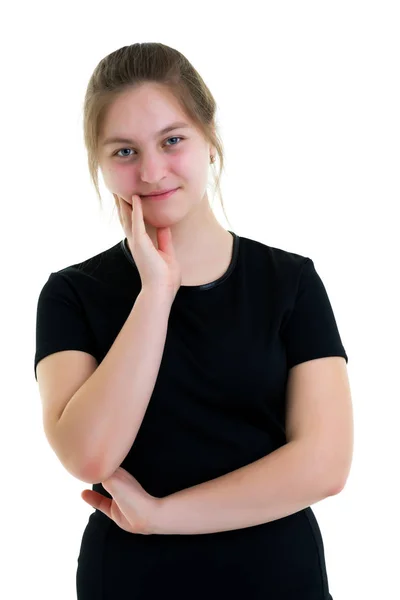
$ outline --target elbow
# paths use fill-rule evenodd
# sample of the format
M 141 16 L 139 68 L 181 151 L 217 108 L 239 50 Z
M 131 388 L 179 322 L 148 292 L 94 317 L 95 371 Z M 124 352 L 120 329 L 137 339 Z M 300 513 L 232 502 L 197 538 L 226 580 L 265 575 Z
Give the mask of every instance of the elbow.
M 336 447 L 329 446 L 325 445 L 320 445 L 316 448 L 314 447 L 311 451 L 313 458 L 312 462 L 314 474 L 324 482 L 324 488 L 327 496 L 333 496 L 342 492 L 345 486 L 350 472 L 352 460 L 352 453 L 340 453 Z
M 82 465 L 82 461 L 78 464 L 75 462 L 68 460 L 63 460 L 59 457 L 60 461 L 68 472 L 70 474 L 77 479 L 85 483 L 90 484 L 95 484 L 101 482 L 101 478 L 99 476 L 100 471 L 96 465 L 88 463 Z
M 90 484 L 96 484 L 106 480 L 111 475 L 107 475 L 104 466 L 104 460 L 101 460 L 85 451 L 73 440 L 76 443 L 71 444 L 71 436 L 66 436 L 59 420 L 55 427 L 50 428 L 49 426 L 45 428 L 45 435 L 50 446 L 63 466 L 72 476 L 81 481 Z
M 83 467 L 79 471 L 78 478 L 85 482 L 93 485 L 101 483 L 110 477 L 112 473 L 108 474 L 104 468 L 104 466 L 101 461 L 97 460 L 92 460 L 86 462 Z
M 99 459 L 95 459 L 90 460 L 85 463 L 83 468 L 80 470 L 79 477 L 81 480 L 91 484 L 98 484 L 103 482 L 110 478 L 114 473 L 119 466 L 121 461 L 115 466 L 105 465 L 103 461 Z
M 350 473 L 352 460 L 352 454 L 344 459 L 340 465 L 336 465 L 336 470 L 332 469 L 332 473 L 336 473 L 336 476 L 331 478 L 331 482 L 334 484 L 331 487 L 331 495 L 336 495 L 343 491 L 348 479 Z
M 342 471 L 339 475 L 332 475 L 337 472 L 332 468 L 330 471 L 328 479 L 329 480 L 329 484 L 327 488 L 327 496 L 333 496 L 338 494 L 343 491 L 347 481 L 348 473 L 344 475 Z
M 343 490 L 344 486 L 344 484 L 340 482 L 339 483 L 335 483 L 328 488 L 327 496 L 333 496 L 338 494 Z
M 332 465 L 332 461 L 316 460 L 310 460 L 310 466 L 309 471 L 311 478 L 315 483 L 321 493 L 323 498 L 336 495 L 340 493 L 344 489 L 347 477 L 344 476 L 342 469 L 338 469 L 337 464 Z
M 60 452 L 58 456 L 60 460 L 68 472 L 80 481 L 90 484 L 94 484 L 99 483 L 104 480 L 102 477 L 104 470 L 102 462 L 99 459 L 92 456 L 88 457 L 86 453 L 81 451 L 77 452 L 75 447 L 75 452 L 70 452 L 66 457 L 65 453 L 62 457 Z
M 92 485 L 101 483 L 111 477 L 120 464 L 115 466 L 105 463 L 104 457 L 94 456 L 93 455 L 89 457 L 82 452 L 79 456 L 75 455 L 61 461 L 69 473 L 78 479 L 84 482 Z M 87 457 L 84 460 L 82 455 Z

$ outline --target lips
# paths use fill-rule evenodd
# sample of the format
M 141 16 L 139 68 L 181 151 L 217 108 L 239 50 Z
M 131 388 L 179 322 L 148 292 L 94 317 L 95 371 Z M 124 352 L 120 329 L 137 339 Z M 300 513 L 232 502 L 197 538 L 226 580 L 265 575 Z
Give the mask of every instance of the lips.
M 179 188 L 175 188 L 163 193 L 146 196 L 142 196 L 140 197 L 144 200 L 160 200 L 168 198 Z
M 154 193 L 146 195 L 144 195 L 145 197 L 150 196 L 162 195 L 176 188 L 169 188 L 171 189 L 166 189 L 162 191 L 155 191 Z

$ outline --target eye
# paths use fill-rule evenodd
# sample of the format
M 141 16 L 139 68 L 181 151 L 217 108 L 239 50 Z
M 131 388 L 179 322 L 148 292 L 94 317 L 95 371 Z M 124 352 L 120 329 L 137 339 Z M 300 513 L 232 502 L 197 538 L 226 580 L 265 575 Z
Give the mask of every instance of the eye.
M 117 154 L 123 150 L 133 150 L 130 148 L 122 148 L 113 153 L 113 156 L 117 155 L 121 158 L 128 158 L 133 155 L 127 156 L 129 155 L 121 156 Z M 170 140 L 183 140 L 184 138 L 178 136 L 175 136 L 171 137 L 166 140 L 167 142 Z M 178 144 L 173 144 L 173 146 L 176 146 Z
M 185 139 L 178 136 L 173 136 L 175 137 L 171 137 L 167 139 L 167 141 L 175 139 L 182 140 L 180 139 Z M 173 144 L 174 146 L 178 144 Z

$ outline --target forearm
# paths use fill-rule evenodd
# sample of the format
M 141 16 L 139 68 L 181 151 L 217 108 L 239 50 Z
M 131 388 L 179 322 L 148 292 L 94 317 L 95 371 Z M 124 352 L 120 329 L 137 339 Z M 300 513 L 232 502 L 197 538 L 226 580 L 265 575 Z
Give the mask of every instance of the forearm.
M 108 352 L 94 373 L 85 382 L 68 403 L 57 425 L 58 444 L 70 458 L 67 462 L 84 481 L 96 483 L 107 479 L 123 461 L 134 441 L 143 419 L 156 381 L 164 349 L 169 316 L 172 302 L 162 290 L 146 290 L 140 292 L 122 328 Z
M 270 454 L 248 465 L 220 477 L 161 498 L 152 533 L 161 534 L 198 534 L 218 532 L 249 527 L 286 517 L 339 492 L 340 486 L 333 470 L 318 454 L 311 444 L 298 441 L 291 441 Z

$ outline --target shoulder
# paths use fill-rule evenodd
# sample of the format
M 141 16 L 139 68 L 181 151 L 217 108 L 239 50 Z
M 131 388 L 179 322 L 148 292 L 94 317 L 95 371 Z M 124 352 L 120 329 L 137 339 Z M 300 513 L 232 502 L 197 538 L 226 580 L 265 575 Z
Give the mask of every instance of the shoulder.
M 129 264 L 124 257 L 121 247 L 121 241 L 113 246 L 92 256 L 86 257 L 80 261 L 60 268 L 60 269 L 52 271 L 42 289 L 42 294 L 60 291 L 67 293 L 72 291 L 88 289 L 94 288 L 98 289 L 98 286 L 118 285 L 121 279 L 125 275 L 124 269 L 129 269 Z
M 312 259 L 296 252 L 277 247 L 271 246 L 260 241 L 244 237 L 240 237 L 242 259 L 245 263 L 247 267 L 251 267 L 259 273 L 257 274 L 276 278 L 279 283 L 288 280 L 292 282 L 298 282 L 303 270 L 314 266 Z

